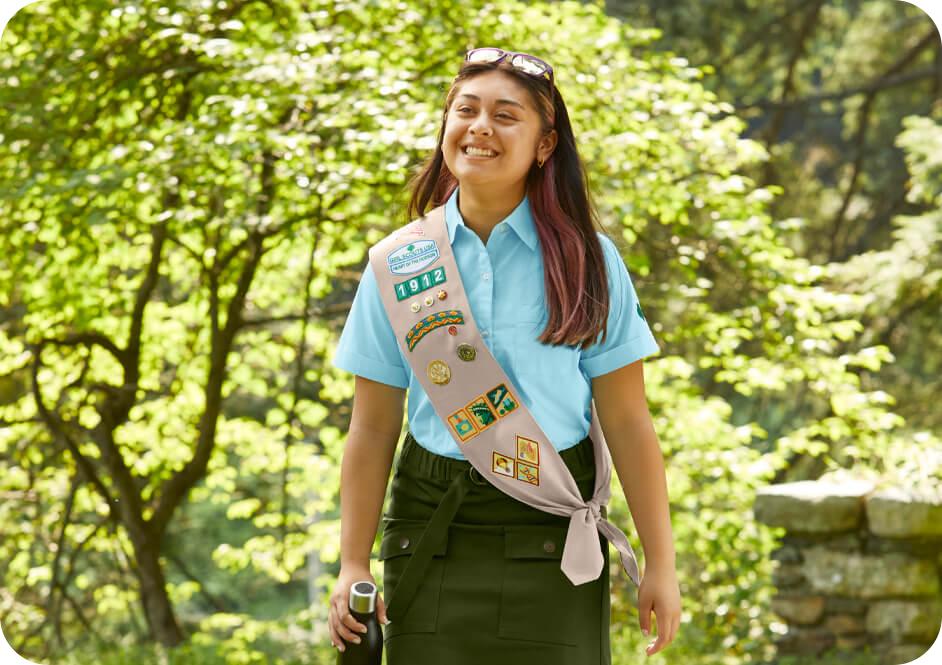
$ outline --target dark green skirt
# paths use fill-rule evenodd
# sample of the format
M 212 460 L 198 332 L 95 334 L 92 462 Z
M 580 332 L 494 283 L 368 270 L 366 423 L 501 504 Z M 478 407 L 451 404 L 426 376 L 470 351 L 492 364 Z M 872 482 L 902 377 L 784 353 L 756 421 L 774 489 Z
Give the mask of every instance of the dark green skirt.
M 383 562 L 384 599 L 391 624 L 384 627 L 386 665 L 611 665 L 609 626 L 610 614 L 608 541 L 598 534 L 605 562 L 599 579 L 575 587 L 559 569 L 569 522 L 568 518 L 543 512 L 511 497 L 488 483 L 468 462 L 438 455 L 420 446 L 408 432 L 394 474 L 388 513 L 384 515 L 380 558 Z M 595 475 L 593 442 L 588 438 L 561 453 L 585 500 L 591 498 Z

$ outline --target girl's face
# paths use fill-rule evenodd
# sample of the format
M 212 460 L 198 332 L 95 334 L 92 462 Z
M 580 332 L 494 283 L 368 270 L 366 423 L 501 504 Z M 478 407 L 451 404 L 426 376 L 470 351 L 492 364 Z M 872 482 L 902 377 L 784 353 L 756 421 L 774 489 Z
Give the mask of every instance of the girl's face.
M 548 157 L 555 144 L 555 130 L 541 140 L 541 120 L 528 91 L 509 75 L 499 71 L 487 71 L 463 82 L 448 110 L 442 146 L 444 161 L 461 186 L 468 184 L 473 186 L 495 183 L 502 189 L 512 184 L 524 181 L 535 160 Z M 467 146 L 483 147 L 489 154 L 467 154 Z

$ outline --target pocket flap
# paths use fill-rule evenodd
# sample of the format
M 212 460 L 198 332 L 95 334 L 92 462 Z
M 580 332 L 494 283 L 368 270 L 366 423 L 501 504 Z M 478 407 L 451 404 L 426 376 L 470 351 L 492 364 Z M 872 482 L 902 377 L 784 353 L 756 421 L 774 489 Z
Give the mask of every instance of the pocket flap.
M 568 527 L 528 526 L 514 526 L 505 528 L 505 558 L 526 558 L 561 559 L 563 549 L 568 531 Z
M 379 560 L 384 560 L 394 557 L 413 553 L 419 541 L 425 532 L 428 522 L 419 520 L 387 519 L 382 536 L 379 556 Z M 433 556 L 444 556 L 447 551 L 448 535 L 446 526 L 446 531 L 439 547 L 433 552 Z

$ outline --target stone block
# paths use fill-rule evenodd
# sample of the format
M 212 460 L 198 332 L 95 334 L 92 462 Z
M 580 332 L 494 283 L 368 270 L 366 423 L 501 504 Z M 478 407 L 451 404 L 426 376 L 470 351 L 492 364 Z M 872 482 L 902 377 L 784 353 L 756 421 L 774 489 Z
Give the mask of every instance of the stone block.
M 801 584 L 805 580 L 802 571 L 800 564 L 784 564 L 777 562 L 773 565 L 772 584 L 779 588 L 792 588 Z
M 931 643 L 938 634 L 942 625 L 942 603 L 939 599 L 921 600 L 881 600 L 872 602 L 866 617 L 866 628 L 871 634 L 887 634 L 893 642 L 919 642 L 926 641 Z
M 876 486 L 869 480 L 849 480 L 844 482 L 802 481 L 767 486 L 758 490 L 754 506 L 754 515 L 757 520 L 771 526 L 783 527 L 797 533 L 824 533 L 853 529 L 861 523 L 864 515 L 864 499 Z
M 856 553 L 836 552 L 821 546 L 804 550 L 803 574 L 815 593 L 830 594 L 860 598 L 881 598 L 889 596 L 933 596 L 939 593 L 939 575 L 932 560 L 921 559 L 898 553 L 892 553 L 881 556 L 870 556 Z
M 815 656 L 819 655 L 825 651 L 834 647 L 836 643 L 836 637 L 823 628 L 807 628 L 790 626 L 785 634 L 774 636 L 773 641 L 779 653 L 783 655 L 792 655 Z
M 824 596 L 784 595 L 774 596 L 771 602 L 771 610 L 787 621 L 796 624 L 813 624 L 819 621 L 824 611 L 825 600 Z
M 942 497 L 933 497 L 914 494 L 903 488 L 893 487 L 879 490 L 866 498 L 865 503 L 866 515 L 870 530 L 877 535 L 896 538 L 928 536 L 942 536 Z
M 839 635 L 845 635 L 861 633 L 866 630 L 866 626 L 864 617 L 844 614 L 831 615 L 826 617 L 824 627 Z
M 891 647 L 881 655 L 880 661 L 880 665 L 899 665 L 909 663 L 922 657 L 930 648 L 930 644 L 902 644 Z

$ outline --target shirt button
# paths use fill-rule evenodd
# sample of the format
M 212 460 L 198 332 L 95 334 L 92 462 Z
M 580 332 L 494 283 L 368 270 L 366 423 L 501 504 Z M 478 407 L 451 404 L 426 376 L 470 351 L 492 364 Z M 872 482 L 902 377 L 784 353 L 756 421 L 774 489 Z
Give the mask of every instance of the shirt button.
M 507 226 L 502 226 L 501 228 L 501 232 L 503 233 L 507 232 L 507 231 L 509 227 Z
M 553 553 L 555 550 L 555 544 L 552 540 L 548 540 L 544 542 L 543 548 L 545 552 L 549 553 Z
M 489 272 L 486 272 L 482 273 L 482 279 L 486 281 L 487 280 L 489 280 L 491 273 Z
M 482 337 L 488 337 L 489 334 L 487 330 L 482 330 L 481 333 Z

